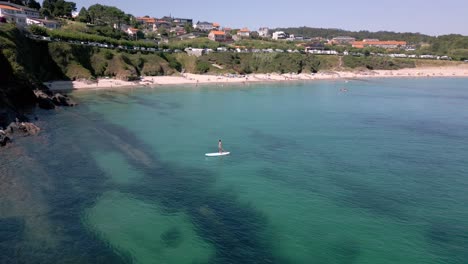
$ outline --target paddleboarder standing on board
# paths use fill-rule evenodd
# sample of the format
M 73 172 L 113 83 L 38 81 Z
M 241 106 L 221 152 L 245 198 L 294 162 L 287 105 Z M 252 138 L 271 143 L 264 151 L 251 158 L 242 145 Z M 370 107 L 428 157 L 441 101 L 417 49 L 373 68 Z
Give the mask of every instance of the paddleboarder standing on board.
M 222 146 L 222 142 L 220 138 L 218 142 L 218 147 L 219 153 L 222 153 L 223 151 Z

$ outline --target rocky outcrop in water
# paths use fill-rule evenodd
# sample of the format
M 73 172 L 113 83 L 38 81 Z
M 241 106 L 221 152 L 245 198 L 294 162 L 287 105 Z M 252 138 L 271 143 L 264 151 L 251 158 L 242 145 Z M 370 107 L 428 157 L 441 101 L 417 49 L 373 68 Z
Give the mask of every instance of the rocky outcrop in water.
M 13 122 L 4 130 L 0 128 L 0 146 L 5 146 L 6 144 L 11 142 L 14 136 L 31 136 L 36 135 L 40 132 L 40 128 L 34 124 L 29 122 L 19 122 L 18 120 L 15 122 Z
M 36 135 L 40 132 L 40 128 L 33 124 L 28 122 L 28 118 L 20 113 L 23 112 L 16 109 L 12 104 L 8 104 L 0 113 L 0 146 L 4 146 L 13 140 L 13 136 L 27 136 Z M 32 90 L 36 100 L 37 106 L 40 108 L 49 110 L 62 106 L 69 107 L 77 105 L 73 100 L 66 95 L 55 93 L 55 94 L 46 88 L 42 87 L 39 89 Z M 5 130 L 1 130 L 1 125 L 6 126 L 4 125 L 10 123 Z M 16 122 L 11 122 L 14 117 L 16 116 Z
M 34 90 L 34 93 L 37 99 L 38 106 L 43 109 L 49 110 L 54 109 L 55 109 L 55 105 L 50 96 L 43 91 L 41 90 Z
M 40 128 L 34 124 L 33 123 L 25 122 L 13 122 L 5 130 L 7 134 L 12 134 L 10 135 L 16 134 L 24 136 L 36 135 L 40 132 Z
M 48 90 L 40 90 L 38 89 L 33 91 L 37 99 L 38 106 L 43 109 L 49 110 L 51 109 L 55 109 L 56 106 L 75 106 L 76 104 L 75 102 L 66 95 L 63 95 L 59 93 L 54 94 Z
M 0 146 L 4 146 L 8 143 L 12 141 L 11 140 L 9 136 L 7 135 L 5 131 L 0 129 Z
M 59 93 L 57 93 L 52 96 L 52 101 L 53 101 L 55 105 L 60 106 L 71 106 L 71 107 L 76 105 L 76 103 L 66 95 L 63 95 Z

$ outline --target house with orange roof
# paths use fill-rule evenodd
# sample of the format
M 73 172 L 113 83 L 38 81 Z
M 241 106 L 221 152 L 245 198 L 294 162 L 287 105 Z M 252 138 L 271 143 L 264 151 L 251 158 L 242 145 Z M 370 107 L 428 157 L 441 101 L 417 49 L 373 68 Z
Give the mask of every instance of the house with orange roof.
M 220 29 L 220 24 L 215 22 L 213 24 L 213 29 L 218 30 Z
M 250 37 L 250 30 L 247 28 L 243 28 L 241 29 L 237 32 L 237 36 L 241 37 L 242 38 L 246 38 Z
M 22 14 L 20 9 L 8 5 L 4 5 L 0 4 L 0 17 L 3 17 L 7 22 L 12 23 L 25 24 L 26 22 L 26 17 Z M 24 20 L 24 21 L 21 20 L 25 19 Z
M 156 23 L 156 19 L 154 18 L 148 17 L 150 16 L 146 16 L 144 17 L 137 17 L 135 18 L 137 22 L 147 25 L 150 25 L 151 26 L 155 24 Z
M 39 11 L 35 9 L 29 8 L 25 6 L 14 4 L 9 2 L 1 1 L 0 2 L 0 17 L 3 17 L 6 21 L 10 23 L 14 23 L 20 26 L 26 26 L 26 20 L 28 17 L 31 18 L 39 18 Z
M 156 27 L 157 21 L 157 19 L 152 17 L 146 16 L 142 17 L 136 17 L 135 20 L 139 23 L 143 25 L 143 26 L 146 30 L 155 31 L 157 30 L 157 25 Z
M 137 34 L 138 30 L 137 28 L 129 27 L 126 32 L 127 34 L 131 36 L 135 36 Z
M 219 31 L 213 30 L 209 33 L 208 38 L 211 40 L 219 42 L 225 42 L 227 40 L 226 35 L 227 34 L 223 31 Z
M 352 47 L 357 48 L 373 47 L 377 47 L 387 49 L 393 49 L 402 48 L 406 47 L 407 43 L 408 42 L 402 41 L 397 41 L 393 40 L 387 41 L 381 41 L 373 39 L 366 39 L 362 41 L 355 41 L 352 43 Z

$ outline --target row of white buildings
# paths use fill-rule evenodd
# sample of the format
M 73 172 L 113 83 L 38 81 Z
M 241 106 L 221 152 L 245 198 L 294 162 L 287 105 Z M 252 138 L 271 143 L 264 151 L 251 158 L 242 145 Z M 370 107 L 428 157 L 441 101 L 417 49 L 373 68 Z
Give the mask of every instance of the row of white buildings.
M 55 29 L 59 27 L 59 23 L 56 21 L 45 19 L 40 19 L 40 15 L 39 10 L 34 9 L 4 1 L 0 1 L 0 17 L 2 17 L 9 23 L 13 23 L 21 27 L 29 25 L 36 25 L 41 26 L 52 29 Z

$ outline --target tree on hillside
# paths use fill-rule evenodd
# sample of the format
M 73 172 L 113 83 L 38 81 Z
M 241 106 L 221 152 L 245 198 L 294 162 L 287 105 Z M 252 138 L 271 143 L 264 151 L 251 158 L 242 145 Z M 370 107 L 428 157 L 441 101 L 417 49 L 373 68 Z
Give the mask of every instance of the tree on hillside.
M 52 15 L 52 14 L 49 9 L 45 8 L 41 8 L 40 11 L 41 18 L 42 17 L 51 17 Z
M 39 10 L 41 7 L 40 3 L 36 2 L 38 1 L 32 0 L 29 0 L 25 1 L 25 3 L 27 7 Z
M 42 13 L 49 13 L 53 15 L 53 16 L 62 17 L 71 17 L 73 11 L 76 11 L 76 3 L 63 0 L 44 0 L 43 2 L 42 9 L 47 9 L 47 11 L 42 11 Z
M 78 18 L 78 21 L 86 23 L 90 22 L 90 16 L 88 12 L 85 7 L 82 7 L 80 11 L 77 20 Z
M 88 7 L 88 12 L 90 17 L 91 23 L 99 25 L 105 25 L 114 26 L 114 23 L 119 28 L 124 23 L 129 23 L 129 16 L 119 9 L 115 7 L 97 4 Z
M 19 5 L 23 5 L 24 4 L 22 0 L 9 0 L 9 2 L 15 4 Z
M 186 24 L 185 26 L 184 24 L 184 28 L 186 32 L 186 33 L 190 33 L 193 32 L 193 26 L 190 24 Z

